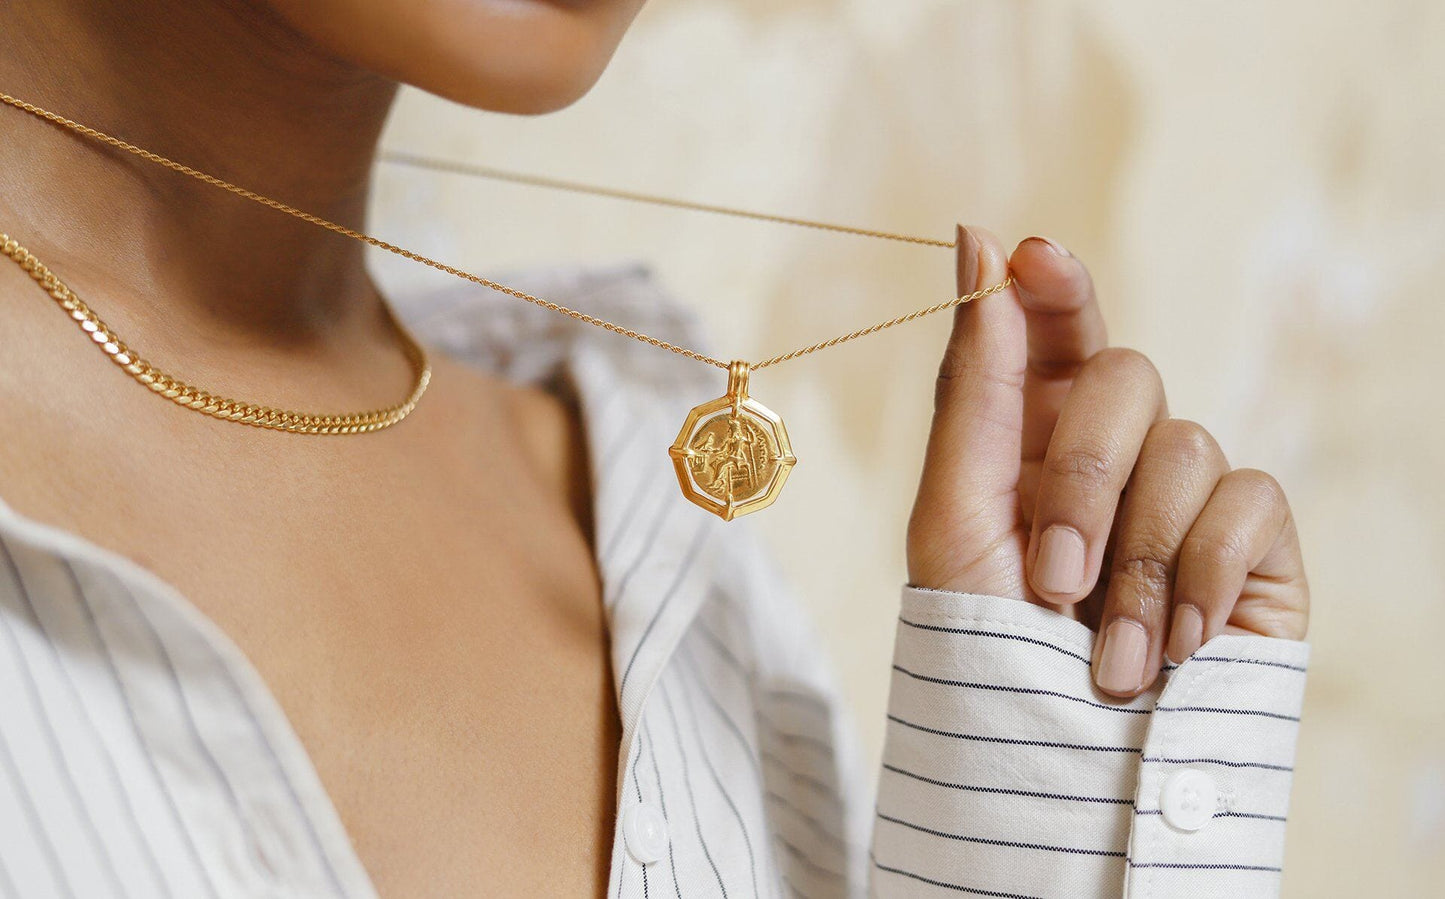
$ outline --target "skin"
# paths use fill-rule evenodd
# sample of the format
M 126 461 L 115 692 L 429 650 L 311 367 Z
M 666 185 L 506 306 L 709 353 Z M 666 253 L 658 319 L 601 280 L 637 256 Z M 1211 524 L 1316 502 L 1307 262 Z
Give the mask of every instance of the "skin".
M 1011 270 L 1017 282 L 1009 289 L 959 308 L 935 385 L 935 414 L 907 536 L 908 576 L 915 586 L 1018 597 L 1074 617 L 1097 631 L 1092 668 L 1100 691 L 1118 697 L 1135 697 L 1154 683 L 1165 659 L 1183 662 L 1211 637 L 1227 632 L 1303 640 L 1308 621 L 1309 593 L 1295 524 L 1282 489 L 1273 477 L 1256 469 L 1231 469 L 1214 438 L 1198 423 L 1170 417 L 1159 373 L 1147 357 L 1133 350 L 1110 347 L 1090 277 L 1081 262 L 1049 240 L 1030 237 L 1007 256 L 996 237 L 981 229 L 959 229 L 958 274 L 960 294 L 999 282 Z M 1050 530 L 1081 542 L 1076 575 L 1067 577 L 1059 539 L 1045 540 Z
M 158 401 L 116 372 L 15 266 L 0 266 L 0 421 L 0 478 L 7 502 L 23 515 L 76 532 L 149 568 L 215 621 L 253 662 L 292 722 L 382 896 L 469 896 L 481 882 L 498 895 L 604 895 L 614 823 L 619 726 L 592 540 L 587 461 L 576 408 L 549 393 L 504 382 L 435 354 L 433 388 L 405 425 L 363 438 L 313 439 L 228 425 Z M 909 580 L 922 586 L 1016 596 L 1104 626 L 1126 616 L 1147 640 L 1147 666 L 1124 696 L 1152 681 L 1180 608 L 1199 609 L 1202 639 L 1225 630 L 1302 637 L 1308 597 L 1289 509 L 1272 478 L 1229 468 L 1203 429 L 1167 419 L 1157 372 L 1138 354 L 1109 349 L 1084 266 L 1032 239 L 1007 258 L 994 237 L 972 229 L 960 239 L 959 289 L 995 283 L 1012 267 L 1018 286 L 959 310 L 935 391 L 936 413 L 908 537 Z M 569 105 L 593 85 L 641 4 L 639 0 L 174 0 L 11 0 L 0 35 L 0 89 L 351 227 L 362 228 L 377 138 L 400 80 L 482 109 L 533 115 Z M 149 359 L 198 384 L 290 409 L 351 410 L 390 404 L 408 391 L 411 377 L 358 244 L 0 109 L 0 225 L 36 253 Z M 1051 593 L 1039 579 L 1039 538 L 1052 525 L 1072 526 L 1088 544 L 1079 590 Z M 517 857 L 548 857 L 542 869 L 514 864 Z
M 434 353 L 433 387 L 405 425 L 365 437 L 312 439 L 215 422 L 152 397 L 115 371 L 16 265 L 0 265 L 0 490 L 17 513 L 73 531 L 154 571 L 217 623 L 256 666 L 297 732 L 380 894 L 402 897 L 493 895 L 604 896 L 613 836 L 620 729 L 592 537 L 586 459 L 575 409 L 542 390 L 513 386 Z M 6 90 L 339 222 L 361 229 L 376 140 L 401 76 L 473 105 L 533 113 L 567 105 L 591 85 L 636 10 L 636 2 L 244 2 L 240 0 L 18 0 L 5 4 L 0 32 L 0 82 Z M 107 152 L 7 107 L 0 118 L 0 228 L 22 240 L 155 364 L 228 394 L 290 408 L 342 412 L 388 405 L 407 395 L 412 378 L 358 244 L 134 159 Z M 328 22 L 367 24 L 327 33 Z M 516 859 L 548 857 L 539 869 Z

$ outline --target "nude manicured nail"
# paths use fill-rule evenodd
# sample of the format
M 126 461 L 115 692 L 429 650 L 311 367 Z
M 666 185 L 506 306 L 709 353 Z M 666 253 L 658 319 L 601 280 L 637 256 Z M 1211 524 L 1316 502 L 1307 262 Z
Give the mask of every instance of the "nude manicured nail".
M 1118 619 L 1108 626 L 1097 666 L 1096 681 L 1099 687 L 1110 692 L 1127 693 L 1137 690 L 1142 684 L 1148 649 L 1148 637 L 1143 627 L 1137 623 L 1126 619 Z
M 1054 240 L 1040 236 L 1035 236 L 1030 239 L 1042 242 L 1058 255 L 1062 257 L 1070 257 L 1071 253 L 1065 248 Z
M 1072 594 L 1082 590 L 1086 563 L 1086 547 L 1082 538 L 1074 529 L 1056 524 L 1044 530 L 1040 536 L 1039 546 L 1035 562 L 1034 582 L 1039 591 L 1054 594 Z
M 1201 646 L 1203 639 L 1203 618 L 1196 606 L 1186 604 L 1175 607 L 1172 629 L 1166 651 L 1168 659 L 1175 663 L 1182 663 Z
M 958 224 L 957 240 L 959 248 L 959 257 L 962 270 L 959 279 L 959 290 L 971 291 L 977 289 L 980 266 L 979 256 L 981 245 L 968 228 Z

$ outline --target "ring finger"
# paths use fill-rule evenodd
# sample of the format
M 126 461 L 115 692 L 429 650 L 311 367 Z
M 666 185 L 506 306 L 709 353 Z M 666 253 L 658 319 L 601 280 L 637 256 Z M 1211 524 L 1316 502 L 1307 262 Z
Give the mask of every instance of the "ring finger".
M 1174 581 L 1184 541 L 1229 467 L 1223 453 L 1208 432 L 1195 422 L 1167 418 L 1150 428 L 1123 501 L 1094 655 L 1094 679 L 1101 690 L 1117 696 L 1133 696 L 1152 683 L 1160 671 L 1170 617 Z M 1180 614 L 1199 614 L 1190 606 Z

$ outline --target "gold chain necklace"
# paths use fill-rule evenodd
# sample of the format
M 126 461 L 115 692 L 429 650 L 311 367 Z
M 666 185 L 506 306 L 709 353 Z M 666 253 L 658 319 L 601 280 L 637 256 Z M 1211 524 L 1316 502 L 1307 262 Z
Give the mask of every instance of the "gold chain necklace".
M 997 293 L 1012 285 L 1012 276 L 997 284 L 916 311 L 754 363 L 741 360 L 726 362 L 532 295 L 457 268 L 295 208 L 0 92 L 0 101 L 86 137 L 355 240 L 570 317 L 728 371 L 726 394 L 692 408 L 669 452 L 684 496 L 696 505 L 726 520 L 764 508 L 775 500 L 796 460 L 782 418 L 748 395 L 749 373 Z M 424 351 L 397 322 L 417 372 L 417 383 L 407 401 L 390 409 L 350 416 L 306 415 L 222 398 L 162 373 L 135 356 L 74 293 L 15 241 L 1 234 L 5 252 L 35 278 L 117 364 L 150 389 L 185 406 L 225 420 L 301 433 L 338 434 L 376 430 L 397 423 L 409 413 L 426 388 L 430 374 Z M 955 243 L 665 198 L 491 169 L 425 160 L 430 167 L 639 201 L 941 247 L 955 247 Z M 390 153 L 391 160 L 423 165 L 419 158 Z
M 157 394 L 185 407 L 219 419 L 233 421 L 257 427 L 304 434 L 333 435 L 363 433 L 384 429 L 400 422 L 413 410 L 430 382 L 430 368 L 425 351 L 406 331 L 387 308 L 387 312 L 403 339 L 404 349 L 413 369 L 416 381 L 406 401 L 392 407 L 361 413 L 328 415 L 296 412 L 227 398 L 173 377 L 152 365 L 138 355 L 109 328 L 101 318 L 35 256 L 7 234 L 0 233 L 0 251 L 20 265 L 88 335 L 112 361 L 139 382 Z

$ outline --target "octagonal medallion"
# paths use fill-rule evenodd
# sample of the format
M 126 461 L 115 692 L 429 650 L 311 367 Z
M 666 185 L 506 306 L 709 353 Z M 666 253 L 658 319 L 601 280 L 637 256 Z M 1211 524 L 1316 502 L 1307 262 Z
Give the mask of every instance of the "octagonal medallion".
M 729 394 L 696 406 L 690 411 L 673 445 L 669 449 L 683 494 L 695 504 L 727 520 L 764 508 L 772 503 L 780 493 L 791 467 L 796 463 L 784 424 L 780 416 L 747 395 L 747 363 L 734 362 L 730 368 Z

